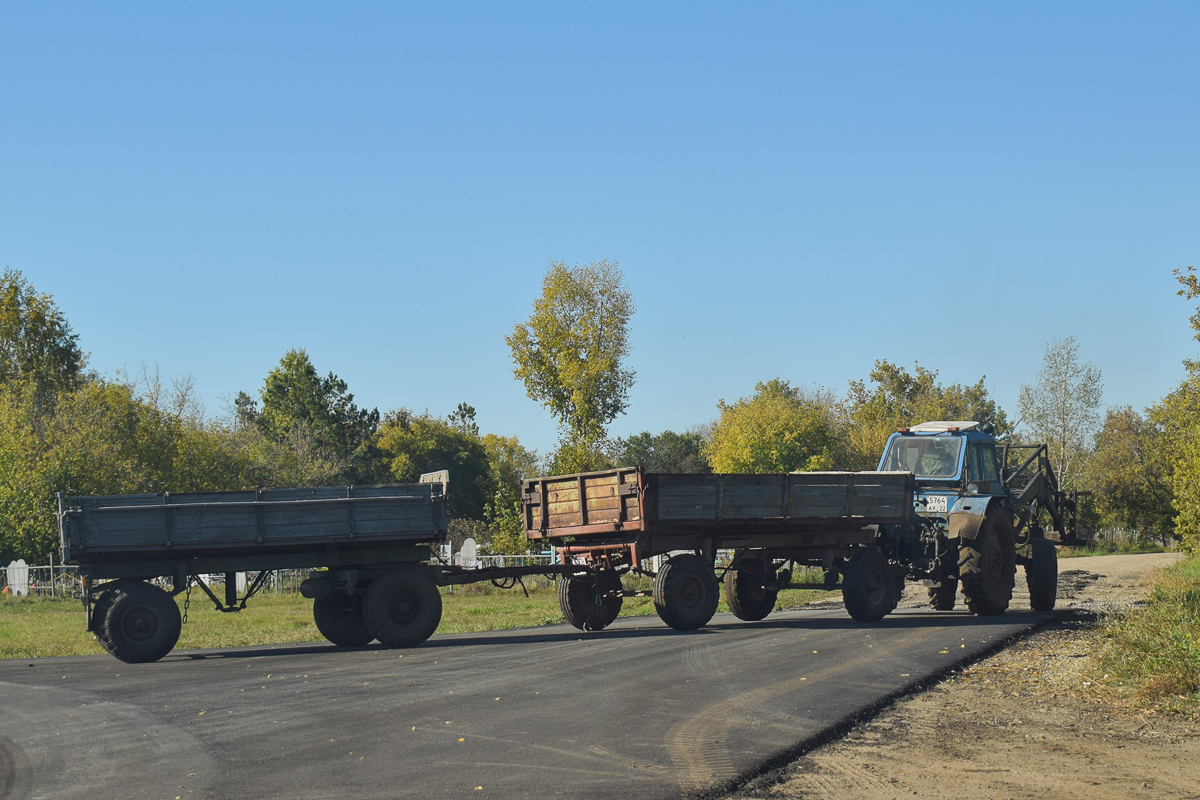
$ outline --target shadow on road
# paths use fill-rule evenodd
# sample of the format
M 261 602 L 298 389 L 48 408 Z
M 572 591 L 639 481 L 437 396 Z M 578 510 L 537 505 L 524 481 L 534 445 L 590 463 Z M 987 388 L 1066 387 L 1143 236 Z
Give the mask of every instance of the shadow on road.
M 979 617 L 966 612 L 917 612 L 894 615 L 875 623 L 862 623 L 847 617 L 808 616 L 779 617 L 758 622 L 740 622 L 733 619 L 719 619 L 712 625 L 696 631 L 677 631 L 659 624 L 654 617 L 623 617 L 614 626 L 602 631 L 586 632 L 559 625 L 547 630 L 533 629 L 516 629 L 471 633 L 444 634 L 432 638 L 420 646 L 420 650 L 538 643 L 542 644 L 583 640 L 608 641 L 720 635 L 724 631 L 779 630 L 793 631 L 906 630 L 933 627 L 952 629 L 957 627 L 978 626 L 1010 627 L 1014 625 L 1033 625 L 1048 619 L 1053 613 L 1014 611 L 996 617 Z M 356 648 L 339 648 L 327 642 L 195 652 L 176 652 L 162 661 L 183 661 L 256 658 L 267 656 L 318 654 L 337 651 L 352 652 L 370 652 L 390 649 L 379 644 Z M 650 623 L 651 627 L 629 627 L 643 621 Z

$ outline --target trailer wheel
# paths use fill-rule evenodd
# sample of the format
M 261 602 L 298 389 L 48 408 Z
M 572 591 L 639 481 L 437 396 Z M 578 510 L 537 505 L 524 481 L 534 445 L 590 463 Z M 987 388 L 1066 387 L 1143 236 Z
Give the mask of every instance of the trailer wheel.
M 359 592 L 353 595 L 348 595 L 343 592 L 337 591 L 315 599 L 313 605 L 313 615 L 315 624 L 322 635 L 333 644 L 343 647 L 359 647 L 369 644 L 375 638 L 367 627 L 363 612 L 363 593 Z
M 1038 611 L 1048 611 L 1054 609 L 1056 601 L 1058 569 L 1057 560 L 1057 551 L 1053 542 L 1043 538 L 1034 538 L 1031 543 L 1031 560 L 1025 567 L 1027 585 L 1029 592 L 1031 609 Z
M 604 629 L 616 619 L 623 605 L 623 598 L 619 593 L 621 588 L 620 577 L 613 571 L 605 570 L 594 576 L 564 576 L 559 580 L 558 597 L 561 610 L 565 620 L 580 630 L 595 631 Z
M 1010 604 L 1015 580 L 1015 546 L 1011 522 L 1004 512 L 989 513 L 975 539 L 962 542 L 960 546 L 959 573 L 964 598 L 970 611 L 979 616 L 993 616 L 1003 614 Z
M 723 582 L 724 596 L 728 607 L 737 618 L 747 621 L 757 621 L 766 618 L 774 608 L 777 600 L 778 591 L 763 586 L 763 573 L 750 570 L 731 570 L 726 571 Z
M 718 584 L 712 568 L 705 560 L 695 554 L 684 554 L 673 557 L 663 564 L 655 579 L 653 594 L 654 605 L 659 616 L 669 626 L 677 630 L 688 631 L 697 629 L 708 623 L 715 613 L 719 600 Z
M 929 608 L 941 611 L 951 611 L 955 608 L 958 585 L 957 580 L 947 578 L 942 580 L 941 586 L 928 588 Z
M 874 547 L 861 547 L 847 563 L 843 575 L 843 600 L 848 613 L 859 622 L 876 622 L 895 609 L 898 601 L 897 597 L 895 572 L 879 549 Z
M 114 590 L 100 629 L 102 646 L 117 658 L 128 663 L 147 663 L 159 660 L 173 649 L 181 633 L 181 615 L 175 600 L 163 589 L 145 582 L 129 583 Z
M 105 621 L 114 599 L 114 591 L 106 590 L 94 601 L 92 609 L 92 630 L 98 642 L 105 650 L 111 654 L 109 644 L 104 634 Z
M 432 577 L 425 572 L 413 569 L 397 569 L 373 580 L 366 592 L 364 600 L 364 615 L 367 627 L 373 637 L 390 647 L 411 647 L 419 645 L 430 637 L 438 626 L 442 612 L 441 595 Z

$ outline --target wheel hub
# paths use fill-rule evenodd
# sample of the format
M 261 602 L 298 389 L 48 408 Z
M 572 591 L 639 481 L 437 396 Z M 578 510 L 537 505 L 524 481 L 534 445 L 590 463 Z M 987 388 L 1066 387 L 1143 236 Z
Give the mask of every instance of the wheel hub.
M 129 639 L 135 641 L 148 641 L 154 637 L 158 629 L 158 617 L 152 610 L 144 607 L 140 607 L 131 610 L 124 618 L 122 622 L 122 630 Z

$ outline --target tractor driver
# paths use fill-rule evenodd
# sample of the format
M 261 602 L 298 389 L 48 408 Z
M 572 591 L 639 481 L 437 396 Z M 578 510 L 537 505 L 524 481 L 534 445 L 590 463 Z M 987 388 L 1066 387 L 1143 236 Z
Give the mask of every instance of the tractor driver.
M 926 447 L 919 460 L 915 474 L 922 476 L 935 477 L 952 477 L 955 471 L 954 454 L 940 442 L 926 442 Z

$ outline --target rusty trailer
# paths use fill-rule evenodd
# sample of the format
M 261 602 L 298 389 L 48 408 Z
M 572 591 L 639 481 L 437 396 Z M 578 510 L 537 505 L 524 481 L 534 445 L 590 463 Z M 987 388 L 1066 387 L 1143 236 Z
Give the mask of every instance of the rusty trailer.
M 589 565 L 588 574 L 567 576 L 560 582 L 559 599 L 565 617 L 581 629 L 600 629 L 613 622 L 626 594 L 619 579 L 627 572 L 652 576 L 655 608 L 668 626 L 687 631 L 709 622 L 719 602 L 715 567 L 717 550 L 733 551 L 732 561 L 723 571 L 726 601 L 741 619 L 763 619 L 773 607 L 782 588 L 841 588 L 851 614 L 860 619 L 877 619 L 894 609 L 901 580 L 877 547 L 880 526 L 902 526 L 912 519 L 916 484 L 910 472 L 816 472 L 781 474 L 654 474 L 635 467 L 533 479 L 523 483 L 526 538 L 549 545 L 565 560 Z M 827 577 L 821 584 L 794 584 L 791 579 L 793 565 L 820 566 Z M 649 559 L 670 555 L 654 570 Z

